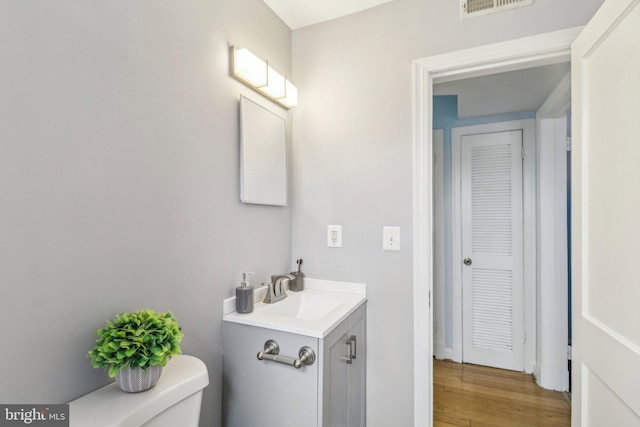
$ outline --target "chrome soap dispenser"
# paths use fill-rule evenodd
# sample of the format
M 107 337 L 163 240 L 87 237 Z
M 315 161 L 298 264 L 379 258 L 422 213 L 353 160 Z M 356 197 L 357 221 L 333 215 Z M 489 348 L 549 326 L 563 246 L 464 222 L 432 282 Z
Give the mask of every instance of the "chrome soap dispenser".
M 248 280 L 248 276 L 254 274 L 253 272 L 247 272 L 243 274 L 241 286 L 236 288 L 236 312 L 241 313 L 250 313 L 253 311 L 254 301 L 254 290 L 252 286 L 249 286 Z

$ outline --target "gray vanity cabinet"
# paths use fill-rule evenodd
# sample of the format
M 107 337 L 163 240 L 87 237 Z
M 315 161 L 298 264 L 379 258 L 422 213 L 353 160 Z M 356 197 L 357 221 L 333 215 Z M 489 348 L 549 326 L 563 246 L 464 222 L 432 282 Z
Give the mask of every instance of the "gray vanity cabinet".
M 365 426 L 366 304 L 364 304 L 339 324 L 324 339 L 225 321 L 223 325 L 224 342 L 223 373 L 223 426 L 229 427 L 268 426 L 289 427 L 361 427 Z M 279 346 L 279 355 L 296 359 L 302 347 L 311 347 L 317 358 L 313 364 L 296 369 L 292 366 L 265 360 L 258 360 L 257 354 L 269 340 L 276 340 Z
M 319 407 L 317 385 L 319 372 L 318 363 L 298 369 L 290 366 L 269 361 L 257 359 L 257 353 L 263 350 L 265 342 L 273 339 L 279 344 L 281 356 L 297 357 L 298 350 L 304 346 L 309 346 L 318 355 L 318 339 L 310 337 L 264 328 L 228 322 L 223 322 L 224 344 L 223 371 L 223 426 L 230 427 L 269 426 L 288 427 L 315 426 Z
M 366 384 L 365 380 L 366 368 L 366 325 L 365 321 L 366 307 L 362 306 L 330 333 L 323 341 L 323 386 L 322 427 L 329 427 L 337 426 L 360 427 L 365 426 L 365 406 Z

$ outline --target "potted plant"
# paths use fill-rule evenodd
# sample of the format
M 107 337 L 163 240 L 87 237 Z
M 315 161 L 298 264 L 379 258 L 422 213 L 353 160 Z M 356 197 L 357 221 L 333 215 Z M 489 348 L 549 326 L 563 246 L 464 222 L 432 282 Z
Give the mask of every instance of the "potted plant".
M 183 334 L 172 312 L 158 313 L 152 310 L 142 310 L 134 313 L 123 313 L 115 316 L 114 321 L 107 321 L 105 328 L 97 330 L 98 338 L 94 347 L 89 351 L 88 355 L 94 368 L 108 368 L 108 373 L 111 378 L 116 377 L 116 381 L 119 387 L 125 391 L 132 392 L 144 391 L 154 386 L 160 376 L 162 368 L 170 358 L 181 353 L 180 344 Z

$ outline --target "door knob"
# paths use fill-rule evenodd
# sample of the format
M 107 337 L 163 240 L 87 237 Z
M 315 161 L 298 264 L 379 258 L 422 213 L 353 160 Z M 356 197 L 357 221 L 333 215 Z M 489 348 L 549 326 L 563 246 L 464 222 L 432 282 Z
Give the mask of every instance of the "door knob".
M 472 264 L 472 260 L 469 258 L 465 258 L 463 261 L 464 264 L 468 266 Z

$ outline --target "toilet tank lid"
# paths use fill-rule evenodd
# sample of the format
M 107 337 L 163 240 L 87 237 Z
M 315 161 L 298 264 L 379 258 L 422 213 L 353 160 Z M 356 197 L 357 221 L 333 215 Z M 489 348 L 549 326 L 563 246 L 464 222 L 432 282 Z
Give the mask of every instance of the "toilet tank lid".
M 85 426 L 100 427 L 113 427 L 138 426 L 146 422 L 163 411 L 206 387 L 209 382 L 208 372 L 205 364 L 198 358 L 187 355 L 179 355 L 172 358 L 163 369 L 162 374 L 158 382 L 152 389 L 139 393 L 127 393 L 119 389 L 115 382 L 101 388 L 69 403 L 70 413 L 70 427 L 81 427 Z

